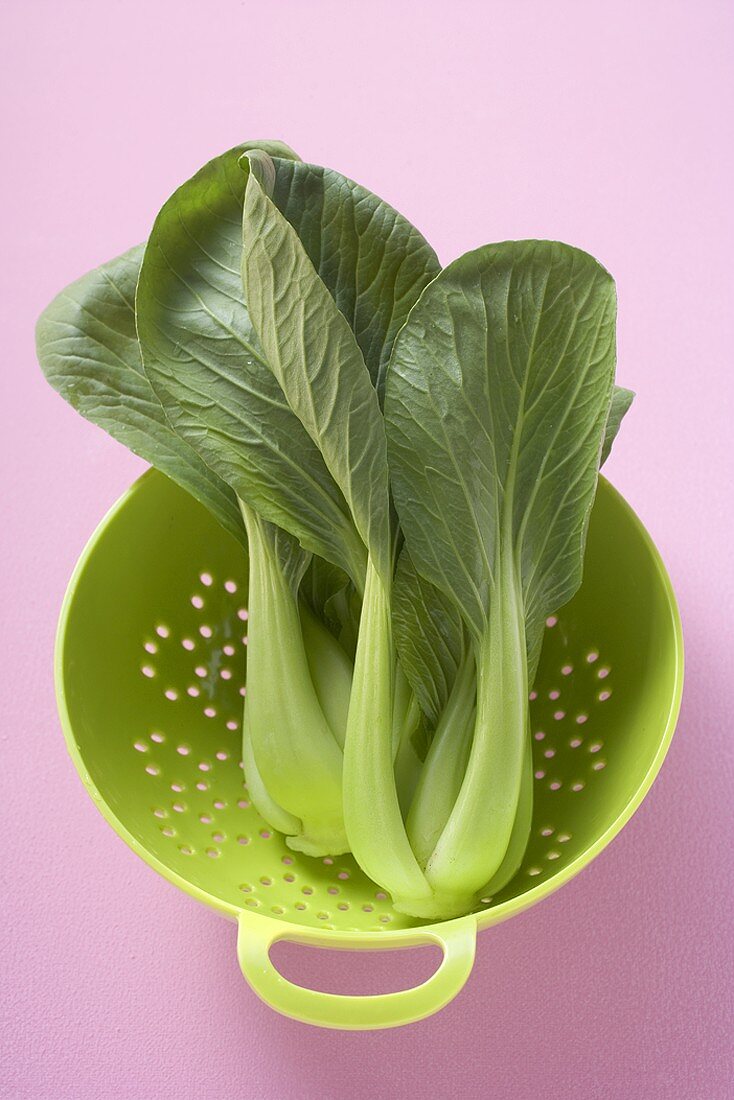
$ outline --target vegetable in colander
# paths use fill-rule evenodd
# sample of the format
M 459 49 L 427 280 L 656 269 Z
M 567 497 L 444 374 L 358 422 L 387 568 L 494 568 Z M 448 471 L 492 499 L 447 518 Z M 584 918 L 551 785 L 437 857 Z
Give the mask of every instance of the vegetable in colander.
M 486 245 L 441 270 L 433 251 L 416 229 L 379 197 L 333 171 L 303 163 L 281 142 L 253 142 L 215 158 L 170 197 L 156 220 L 147 243 L 82 278 L 54 301 L 38 323 L 39 360 L 50 382 L 78 409 L 195 495 L 249 551 L 249 647 L 242 754 L 250 792 L 262 816 L 297 849 L 315 856 L 351 851 L 366 873 L 391 894 L 396 907 L 419 917 L 447 917 L 471 910 L 481 892 L 497 890 L 515 874 L 525 850 L 532 816 L 532 772 L 527 707 L 546 618 L 570 598 L 580 583 L 586 530 L 599 470 L 633 395 L 613 386 L 615 305 L 612 279 L 588 254 L 562 244 L 536 241 Z

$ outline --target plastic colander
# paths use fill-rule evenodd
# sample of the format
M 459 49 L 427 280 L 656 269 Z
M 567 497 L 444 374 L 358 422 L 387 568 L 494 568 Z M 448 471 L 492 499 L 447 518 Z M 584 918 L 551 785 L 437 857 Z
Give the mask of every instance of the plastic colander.
M 388 897 L 346 856 L 318 860 L 288 850 L 281 836 L 268 828 L 249 801 L 239 755 L 247 637 L 246 570 L 241 549 L 190 496 L 156 471 L 148 471 L 111 509 L 85 548 L 69 586 L 60 618 L 56 662 L 58 704 L 70 753 L 88 791 L 105 818 L 134 851 L 169 881 L 238 923 L 238 959 L 245 978 L 260 997 L 283 1014 L 314 1024 L 349 1029 L 386 1028 L 434 1014 L 458 993 L 472 969 L 476 934 L 541 900 L 579 872 L 607 845 L 641 803 L 665 757 L 678 713 L 683 671 L 681 623 L 669 579 L 648 534 L 624 500 L 602 479 L 591 519 L 583 585 L 574 600 L 549 622 L 531 706 L 535 775 L 533 834 L 520 872 L 497 896 L 483 899 L 474 914 L 430 925 L 393 911 Z M 444 954 L 436 973 L 415 988 L 380 995 L 344 996 L 299 987 L 278 974 L 268 954 L 274 942 L 282 939 L 354 951 L 437 943 Z

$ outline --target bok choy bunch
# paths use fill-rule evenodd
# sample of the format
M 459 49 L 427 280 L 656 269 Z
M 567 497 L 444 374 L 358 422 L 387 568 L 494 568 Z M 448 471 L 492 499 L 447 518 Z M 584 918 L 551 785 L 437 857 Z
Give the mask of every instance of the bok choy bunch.
M 610 275 L 586 253 L 553 241 L 488 244 L 442 268 L 419 231 L 384 201 L 337 172 L 305 163 L 279 142 L 251 142 L 217 157 L 181 186 L 163 206 L 145 243 L 75 282 L 45 310 L 37 329 L 39 360 L 50 383 L 82 413 L 194 494 L 241 544 L 249 560 L 247 688 L 243 721 L 243 761 L 249 792 L 260 813 L 295 849 L 316 857 L 349 851 L 398 908 L 420 918 L 445 918 L 471 910 L 480 894 L 500 890 L 520 867 L 532 821 L 532 764 L 527 708 L 547 617 L 571 598 L 581 581 L 586 530 L 599 472 L 633 395 L 614 386 L 616 293 Z

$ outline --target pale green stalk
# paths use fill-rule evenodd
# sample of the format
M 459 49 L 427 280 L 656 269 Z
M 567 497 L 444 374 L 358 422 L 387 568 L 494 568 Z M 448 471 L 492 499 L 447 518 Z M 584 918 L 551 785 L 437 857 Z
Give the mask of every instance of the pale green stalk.
M 337 854 L 348 850 L 342 812 L 342 754 L 319 703 L 311 677 L 302 634 L 297 599 L 286 580 L 259 516 L 241 501 L 241 508 L 247 529 L 250 550 L 248 680 L 247 701 L 249 733 L 257 770 L 272 800 L 302 822 L 300 833 L 286 837 L 289 846 L 312 855 Z
M 500 868 L 507 851 L 519 802 L 523 758 L 526 750 L 528 711 L 527 661 L 522 595 L 509 540 L 505 537 L 500 555 L 498 574 L 490 602 L 491 610 L 487 631 L 477 649 L 477 713 L 474 738 L 465 776 L 454 808 L 426 868 L 426 876 L 435 890 L 465 896 L 465 907 L 470 907 L 472 899 Z
M 404 732 L 405 725 L 413 720 L 415 703 L 412 691 L 399 663 L 396 660 L 393 682 L 393 709 L 392 722 L 393 744 L 393 757 L 397 756 Z
M 404 726 L 394 764 L 395 778 L 399 803 L 403 820 L 407 819 L 408 812 L 414 798 L 416 789 L 423 766 L 423 762 L 415 748 L 414 737 L 422 717 L 419 706 L 414 699 L 410 709 L 410 713 Z
M 257 768 L 252 747 L 248 714 L 249 710 L 248 703 L 246 698 L 243 713 L 243 770 L 249 796 L 257 811 L 267 824 L 286 835 L 298 835 L 302 830 L 302 824 L 299 819 L 282 808 L 270 795 Z
M 341 645 L 331 632 L 302 601 L 300 607 L 301 628 L 310 672 L 317 698 L 334 737 L 341 749 L 344 745 L 353 671 L 353 664 Z
M 407 820 L 407 830 L 412 848 L 420 865 L 425 868 L 450 816 L 463 781 L 470 750 L 476 714 L 476 675 L 473 655 L 469 652 L 464 657 L 445 707 L 439 720 L 420 775 Z
M 390 608 L 390 593 L 369 559 L 357 648 L 344 754 L 344 821 L 352 852 L 366 874 L 392 894 L 418 899 L 430 898 L 431 890 L 411 850 L 401 813 L 393 766 L 393 679 L 395 667 Z
M 515 876 L 520 868 L 526 851 L 531 831 L 533 810 L 533 770 L 532 745 L 529 730 L 525 739 L 524 760 L 523 758 L 518 804 L 509 843 L 503 860 L 495 874 L 480 892 L 482 898 L 488 898 L 499 893 Z

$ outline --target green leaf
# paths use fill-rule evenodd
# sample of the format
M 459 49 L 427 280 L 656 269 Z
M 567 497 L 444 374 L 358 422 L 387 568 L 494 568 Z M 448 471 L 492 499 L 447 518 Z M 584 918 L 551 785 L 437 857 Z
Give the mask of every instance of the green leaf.
M 316 447 L 288 405 L 266 361 L 244 301 L 240 272 L 242 211 L 246 181 L 236 161 L 247 147 L 242 145 L 210 162 L 173 194 L 157 216 L 144 256 L 136 299 L 137 323 L 145 370 L 174 427 L 228 484 L 266 519 L 296 536 L 303 548 L 338 565 L 357 581 L 364 579 L 365 553 L 342 495 Z
M 261 526 L 263 537 L 268 539 L 272 547 L 274 555 L 278 562 L 282 573 L 294 597 L 298 596 L 302 582 L 312 560 L 312 555 L 302 549 L 297 540 L 288 532 L 263 520 Z
M 427 287 L 395 342 L 388 375 L 385 412 L 395 504 L 415 568 L 454 602 L 473 636 L 477 667 L 477 717 L 470 757 L 454 808 L 426 866 L 426 876 L 444 913 L 465 909 L 472 895 L 503 867 L 519 802 L 528 735 L 527 696 L 543 619 L 570 598 L 580 585 L 587 525 L 593 501 L 614 380 L 616 300 L 612 278 L 587 254 L 555 242 L 527 241 L 486 246 L 455 261 Z
M 381 401 L 385 374 L 395 337 L 421 292 L 440 270 L 437 256 L 418 230 L 391 206 L 365 188 L 333 170 L 305 163 L 275 162 L 271 200 L 295 230 L 310 261 L 352 329 Z
M 353 331 L 381 402 L 385 371 L 395 337 L 425 285 L 441 270 L 435 253 L 415 227 L 379 197 L 335 171 L 309 164 L 288 164 L 278 160 L 264 165 L 266 191 L 274 204 L 296 232 L 308 258 Z M 406 621 L 400 637 L 410 647 Z
M 463 624 L 454 604 L 445 594 L 418 574 L 405 545 L 399 556 L 393 586 L 392 618 L 394 637 L 400 663 L 424 713 L 433 727 L 437 724 L 448 700 L 465 648 Z
M 396 341 L 389 372 L 385 407 L 394 497 L 409 549 L 418 571 L 453 600 L 476 637 L 484 634 L 502 531 L 508 531 L 518 563 L 527 619 L 545 617 L 563 604 L 579 586 L 586 528 L 595 490 L 602 436 L 609 408 L 614 367 L 615 294 L 612 278 L 588 254 L 555 242 L 531 241 L 489 245 L 465 255 L 444 269 L 426 289 Z
M 49 383 L 81 414 L 180 485 L 211 511 L 218 521 L 246 547 L 247 541 L 234 493 L 171 426 L 143 370 L 135 326 L 134 297 L 145 245 L 139 245 L 82 277 L 64 290 L 45 310 L 37 323 L 36 336 L 39 362 Z
M 243 282 L 250 311 L 268 361 L 292 408 L 320 450 L 329 469 L 343 493 L 368 554 L 363 606 L 357 643 L 344 748 L 344 821 L 350 848 L 366 873 L 389 885 L 397 882 L 410 898 L 430 896 L 430 889 L 411 851 L 403 823 L 393 767 L 393 686 L 394 666 L 389 597 L 394 565 L 385 432 L 377 391 L 351 327 L 313 265 L 296 232 L 268 195 L 274 192 L 279 163 L 253 153 L 243 163 L 247 178 L 243 224 Z
M 429 728 L 435 728 L 444 709 L 453 684 L 464 645 L 462 620 L 453 603 L 437 588 L 418 574 L 404 545 L 399 557 L 393 587 L 393 631 L 400 662 L 430 724 Z M 633 392 L 615 386 L 606 426 L 602 462 L 607 458 L 623 417 L 634 397 Z M 540 654 L 545 623 L 541 620 L 536 628 L 527 634 L 528 684 L 533 684 Z M 430 740 L 425 744 L 425 732 L 421 731 L 420 751 L 424 757 Z
M 633 391 L 615 385 L 613 392 L 606 425 L 600 465 L 604 464 L 608 458 L 624 417 L 631 406 L 635 396 Z
M 296 162 L 300 162 L 301 158 L 292 148 L 285 143 L 277 140 L 269 139 L 255 139 L 242 144 L 239 148 L 242 152 L 260 150 L 272 157 L 277 157 L 286 160 Z
M 351 328 L 316 271 L 292 225 L 283 216 L 268 195 L 280 165 L 261 153 L 253 153 L 242 161 L 246 184 L 243 220 L 242 275 L 248 309 L 270 367 L 291 408 L 322 455 L 327 468 L 344 495 L 355 526 L 384 580 L 389 584 L 391 573 L 388 476 L 385 434 L 377 394 Z
M 301 596 L 315 614 L 328 625 L 337 638 L 342 630 L 355 615 L 358 623 L 359 611 L 358 600 L 355 610 L 351 611 L 352 596 L 354 589 L 347 575 L 340 569 L 322 558 L 312 557 L 300 591 Z

